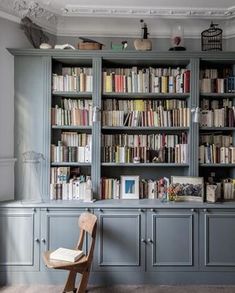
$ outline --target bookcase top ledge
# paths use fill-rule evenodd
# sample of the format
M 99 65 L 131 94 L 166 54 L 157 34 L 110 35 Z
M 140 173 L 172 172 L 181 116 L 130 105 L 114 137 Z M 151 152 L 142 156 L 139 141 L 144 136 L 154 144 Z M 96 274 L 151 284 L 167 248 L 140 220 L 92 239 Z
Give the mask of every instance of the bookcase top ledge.
M 199 58 L 203 60 L 224 60 L 222 61 L 231 60 L 235 60 L 235 51 L 217 52 L 188 51 L 178 52 L 164 51 L 166 52 L 154 51 L 149 51 L 143 52 L 128 50 L 119 52 L 110 50 L 88 51 L 71 50 L 41 49 L 23 49 L 10 48 L 6 49 L 14 56 L 48 56 L 54 58 L 77 58 L 81 59 L 88 58 L 92 58 L 117 59 L 133 59 L 140 58 L 140 60 L 151 60 L 156 59 L 160 60 L 162 59 L 171 61 L 176 60 L 188 60 L 192 58 Z

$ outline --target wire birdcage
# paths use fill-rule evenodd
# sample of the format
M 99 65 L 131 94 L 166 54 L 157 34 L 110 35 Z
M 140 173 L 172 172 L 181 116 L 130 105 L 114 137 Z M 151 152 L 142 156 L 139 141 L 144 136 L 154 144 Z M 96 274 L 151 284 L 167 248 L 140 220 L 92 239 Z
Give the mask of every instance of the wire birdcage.
M 212 21 L 209 29 L 205 30 L 201 33 L 201 50 L 204 51 L 222 51 L 222 29 L 215 27 L 219 25 L 218 24 L 214 24 Z

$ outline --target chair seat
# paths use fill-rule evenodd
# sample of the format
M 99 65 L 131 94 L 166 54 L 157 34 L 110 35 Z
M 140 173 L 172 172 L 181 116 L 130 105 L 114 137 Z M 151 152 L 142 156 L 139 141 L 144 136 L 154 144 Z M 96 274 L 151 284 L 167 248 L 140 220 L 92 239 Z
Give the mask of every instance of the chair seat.
M 64 261 L 54 260 L 50 259 L 50 254 L 53 252 L 51 251 L 47 251 L 43 253 L 43 259 L 45 263 L 48 268 L 61 269 L 66 269 L 70 270 L 74 268 L 77 271 L 83 270 L 87 265 L 88 264 L 87 259 L 87 258 L 85 255 L 81 257 L 78 261 L 74 262 L 70 262 Z

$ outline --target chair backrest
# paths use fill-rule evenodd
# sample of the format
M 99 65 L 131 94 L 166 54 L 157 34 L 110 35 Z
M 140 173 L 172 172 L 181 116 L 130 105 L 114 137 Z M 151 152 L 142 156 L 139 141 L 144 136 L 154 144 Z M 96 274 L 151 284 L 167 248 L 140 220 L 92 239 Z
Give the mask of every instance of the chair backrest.
M 88 234 L 90 234 L 92 238 L 95 236 L 96 230 L 97 217 L 93 214 L 89 213 L 82 213 L 79 218 L 78 223 L 79 226 L 81 230 L 85 230 Z
M 91 263 L 92 260 L 95 243 L 96 236 L 97 222 L 97 218 L 94 214 L 88 213 L 82 213 L 79 218 L 78 223 L 80 230 L 80 235 L 79 240 L 77 246 L 78 249 L 82 250 L 83 246 L 83 242 L 85 237 L 85 232 L 86 232 L 91 236 L 92 240 L 90 244 L 90 245 L 87 256 L 88 263 Z

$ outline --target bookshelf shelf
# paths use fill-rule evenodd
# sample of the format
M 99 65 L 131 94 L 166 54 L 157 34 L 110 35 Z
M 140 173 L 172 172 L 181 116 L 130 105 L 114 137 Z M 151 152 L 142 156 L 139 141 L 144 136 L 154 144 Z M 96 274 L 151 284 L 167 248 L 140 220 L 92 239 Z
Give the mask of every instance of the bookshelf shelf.
M 200 130 L 207 131 L 234 131 L 235 129 L 235 127 L 200 127 Z
M 101 163 L 102 166 L 107 167 L 187 167 L 190 165 L 188 164 L 167 163 Z
M 70 125 L 72 126 L 65 125 L 59 126 L 61 125 L 52 125 L 52 129 L 56 129 L 67 130 L 92 130 L 92 127 L 90 126 L 82 126 Z
M 132 131 L 137 130 L 141 131 L 144 130 L 161 131 L 185 131 L 189 130 L 189 127 L 138 127 L 120 126 L 104 126 L 103 125 L 102 130 L 134 130 Z
M 200 167 L 219 167 L 217 168 L 223 167 L 227 167 L 227 168 L 231 167 L 235 167 L 235 164 L 231 164 L 219 163 L 205 164 L 207 163 L 203 164 L 200 164 Z
M 52 167 L 67 166 L 75 167 L 78 166 L 84 166 L 91 167 L 91 163 L 75 162 L 52 162 L 51 165 Z
M 202 97 L 215 98 L 223 97 L 221 98 L 233 98 L 235 97 L 235 93 L 200 93 L 201 98 Z
M 52 94 L 54 96 L 62 97 L 67 98 L 92 98 L 92 92 L 83 92 L 67 91 L 53 91 Z
M 102 96 L 104 98 L 110 98 L 135 99 L 135 98 L 137 99 L 141 98 L 142 99 L 172 99 L 174 98 L 179 99 L 183 99 L 191 97 L 189 93 L 172 93 L 174 94 L 168 93 L 119 93 L 111 92 L 109 93 L 103 93 Z

